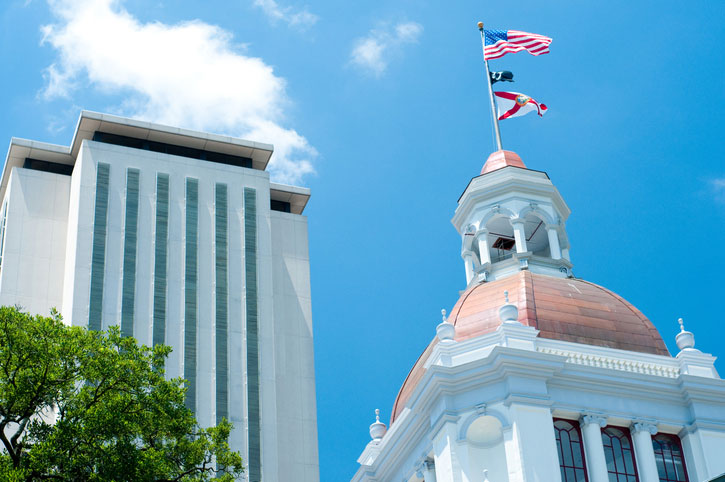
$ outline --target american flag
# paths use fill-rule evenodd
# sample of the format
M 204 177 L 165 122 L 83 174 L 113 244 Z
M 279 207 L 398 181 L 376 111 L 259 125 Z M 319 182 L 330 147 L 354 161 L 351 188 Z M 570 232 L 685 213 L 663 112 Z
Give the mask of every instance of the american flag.
M 520 31 L 512 30 L 505 31 L 501 30 L 484 30 L 485 43 L 484 44 L 484 59 L 489 60 L 502 57 L 510 52 L 517 52 L 527 50 L 531 54 L 536 56 L 549 53 L 549 46 L 552 41 L 549 37 Z

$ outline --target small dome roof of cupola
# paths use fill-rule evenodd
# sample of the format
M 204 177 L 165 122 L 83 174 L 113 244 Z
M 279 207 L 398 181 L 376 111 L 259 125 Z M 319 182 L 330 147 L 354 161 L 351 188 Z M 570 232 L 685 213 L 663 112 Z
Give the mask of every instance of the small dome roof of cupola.
M 512 151 L 504 150 L 500 150 L 490 154 L 481 171 L 481 175 L 487 174 L 487 173 L 510 166 L 526 169 L 526 167 L 519 155 Z

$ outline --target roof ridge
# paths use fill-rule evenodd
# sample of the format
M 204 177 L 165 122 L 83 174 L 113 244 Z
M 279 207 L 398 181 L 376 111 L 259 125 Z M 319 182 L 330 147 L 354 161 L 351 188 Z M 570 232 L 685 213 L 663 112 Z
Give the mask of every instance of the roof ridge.
M 463 306 L 470 295 L 480 287 L 486 284 L 485 282 L 482 282 L 472 288 L 466 293 L 465 298 L 460 299 L 454 306 L 454 309 L 457 305 L 459 310 L 457 310 L 453 324 L 455 326 L 458 320 L 458 316 Z M 448 317 L 449 321 L 451 317 L 454 316 L 452 312 Z

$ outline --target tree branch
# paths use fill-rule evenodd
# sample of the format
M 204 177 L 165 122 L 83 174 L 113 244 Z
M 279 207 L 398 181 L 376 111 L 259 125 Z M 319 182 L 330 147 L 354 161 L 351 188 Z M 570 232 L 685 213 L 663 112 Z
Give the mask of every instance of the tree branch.
M 14 435 L 11 437 L 10 441 L 13 446 L 17 446 L 17 441 L 24 431 L 30 419 L 29 417 L 24 419 L 19 423 L 19 424 L 18 428 Z
M 15 448 L 7 438 L 4 431 L 6 424 L 0 424 L 0 439 L 8 452 L 10 456 L 13 463 L 13 467 L 16 468 L 19 466 L 20 458 L 18 453 L 17 455 Z

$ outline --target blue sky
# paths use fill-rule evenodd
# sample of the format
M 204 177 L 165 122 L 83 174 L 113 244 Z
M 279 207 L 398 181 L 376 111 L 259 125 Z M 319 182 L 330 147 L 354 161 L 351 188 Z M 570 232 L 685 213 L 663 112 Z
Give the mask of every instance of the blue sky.
M 504 147 L 518 152 L 529 167 L 547 172 L 573 211 L 567 226 L 575 275 L 609 288 L 633 303 L 654 322 L 673 353 L 678 316 L 695 335 L 698 349 L 723 356 L 725 174 L 722 117 L 725 105 L 723 56 L 725 3 L 715 1 L 501 2 L 407 0 L 351 2 L 279 0 L 181 0 L 177 1 L 7 0 L 0 5 L 0 59 L 2 74 L 0 138 L 21 137 L 68 145 L 81 108 L 104 111 L 275 143 L 274 178 L 311 187 L 314 194 L 306 212 L 309 217 L 321 472 L 323 481 L 348 480 L 357 468 L 355 460 L 369 439 L 367 428 L 377 407 L 387 421 L 396 394 L 410 367 L 433 336 L 441 307 L 450 310 L 465 282 L 458 235 L 450 223 L 459 196 L 493 148 L 477 21 L 494 28 L 530 31 L 554 37 L 550 54 L 535 58 L 520 52 L 492 62 L 492 69 L 511 69 L 517 78 L 511 89 L 529 94 L 550 108 L 543 120 L 533 115 L 501 122 Z

